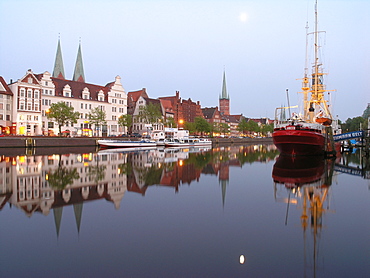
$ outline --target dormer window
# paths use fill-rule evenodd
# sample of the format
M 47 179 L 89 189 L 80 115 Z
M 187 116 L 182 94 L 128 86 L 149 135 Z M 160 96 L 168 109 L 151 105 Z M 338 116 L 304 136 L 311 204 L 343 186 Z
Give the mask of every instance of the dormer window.
M 82 98 L 85 99 L 90 99 L 90 93 L 87 87 L 86 86 L 83 90 L 82 94 Z
M 101 89 L 98 94 L 98 100 L 100 101 L 104 101 L 104 93 Z
M 67 84 L 66 84 L 63 89 L 63 96 L 66 97 L 71 97 L 71 95 L 72 95 L 70 86 Z

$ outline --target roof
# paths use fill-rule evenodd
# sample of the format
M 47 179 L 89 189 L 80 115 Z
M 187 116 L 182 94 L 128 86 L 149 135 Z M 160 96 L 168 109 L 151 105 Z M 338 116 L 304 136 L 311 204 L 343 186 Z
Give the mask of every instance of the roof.
M 127 93 L 128 97 L 128 100 L 131 101 L 136 102 L 139 98 L 141 96 L 145 97 L 143 98 L 148 98 L 148 96 L 146 92 L 146 88 L 143 88 L 143 89 L 136 91 L 129 92 Z
M 170 100 L 164 99 L 159 99 L 159 101 L 160 101 L 163 108 L 166 113 L 174 113 L 172 103 Z
M 82 55 L 81 48 L 81 44 L 79 44 L 78 52 L 76 61 L 74 73 L 73 78 L 74 81 L 85 82 L 84 70 L 83 66 Z
M 53 77 L 60 78 L 65 78 L 64 68 L 61 49 L 60 42 L 60 40 L 58 40 L 58 44 L 56 56 L 53 73 Z
M 57 78 L 53 78 L 53 77 L 51 78 L 55 86 L 55 96 L 63 96 L 63 90 L 66 85 L 69 85 L 71 89 L 72 93 L 71 97 L 77 99 L 81 99 L 82 97 L 82 91 L 86 88 L 89 90 L 90 94 L 90 99 L 93 100 L 98 100 L 98 92 L 103 91 L 106 95 L 110 89 L 110 87 L 91 84 L 86 83 L 82 82 L 63 79 Z M 107 100 L 109 99 L 105 98 L 105 102 L 109 101 Z
M 234 123 L 238 123 L 238 121 L 234 116 L 230 115 L 223 115 L 222 118 L 227 122 Z
M 226 87 L 226 81 L 225 72 L 224 70 L 223 76 L 223 80 L 222 93 L 220 97 L 220 99 L 229 99 L 229 98 Z
M 5 81 L 1 75 L 0 77 L 0 94 L 9 95 L 13 96 L 13 93 L 12 92 Z
M 205 119 L 210 119 L 214 118 L 215 114 L 218 109 L 217 107 L 211 107 L 209 108 L 202 108 L 202 112 Z

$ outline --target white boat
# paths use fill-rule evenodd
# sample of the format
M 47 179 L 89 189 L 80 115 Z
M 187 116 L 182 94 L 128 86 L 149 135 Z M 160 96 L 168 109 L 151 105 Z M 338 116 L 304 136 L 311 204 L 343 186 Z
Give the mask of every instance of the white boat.
M 212 146 L 212 141 L 208 139 L 204 138 L 192 138 L 188 137 L 190 138 L 174 139 L 173 139 L 166 141 L 165 142 L 165 146 L 168 147 L 186 147 L 191 146 L 189 147 L 198 146 Z
M 115 148 L 104 148 L 98 151 L 100 152 L 97 153 L 101 154 L 105 154 L 120 153 L 140 152 L 146 152 L 150 150 L 156 149 L 156 146 L 151 146 L 149 147 L 133 147 Z
M 99 143 L 100 147 L 107 148 L 136 148 L 141 147 L 139 148 L 146 147 L 156 147 L 156 142 L 154 141 L 147 140 L 135 141 L 131 141 L 113 140 L 109 140 L 105 139 L 107 140 L 98 140 L 98 145 Z

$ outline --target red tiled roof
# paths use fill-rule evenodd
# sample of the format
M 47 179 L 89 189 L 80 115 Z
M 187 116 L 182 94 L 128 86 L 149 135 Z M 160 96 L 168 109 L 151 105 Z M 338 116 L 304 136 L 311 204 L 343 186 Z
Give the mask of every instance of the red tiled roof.
M 148 98 L 148 96 L 146 92 L 146 90 L 144 87 L 143 89 L 136 91 L 128 92 L 128 97 L 129 101 L 131 101 L 136 102 L 140 96 L 143 96 L 144 98 Z
M 82 99 L 82 93 L 85 88 L 89 88 L 88 89 L 90 93 L 91 100 L 98 100 L 98 93 L 102 90 L 106 96 L 111 87 L 97 85 L 81 82 L 69 80 L 62 79 L 51 77 L 52 80 L 55 86 L 55 96 L 63 96 L 63 90 L 66 85 L 69 85 L 71 89 L 72 93 L 72 98 L 81 99 Z M 109 98 L 105 98 L 104 102 L 107 102 Z
M 163 99 L 159 99 L 162 105 L 162 106 L 166 112 L 170 112 L 173 113 L 173 109 L 172 102 L 169 100 Z

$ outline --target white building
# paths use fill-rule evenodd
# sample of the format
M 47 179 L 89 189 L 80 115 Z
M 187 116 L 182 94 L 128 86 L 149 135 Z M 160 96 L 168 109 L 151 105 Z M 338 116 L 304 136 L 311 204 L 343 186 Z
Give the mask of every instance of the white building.
M 123 131 L 118 125 L 118 118 L 122 115 L 127 114 L 127 95 L 121 83 L 121 79 L 118 75 L 114 81 L 109 83 L 104 86 L 86 83 L 83 69 L 81 49 L 81 44 L 79 47 L 73 79 L 69 80 L 65 79 L 61 53 L 60 42 L 58 42 L 58 46 L 53 75 L 46 71 L 42 74 L 35 74 L 29 69 L 22 78 L 9 85 L 14 97 L 12 108 L 13 124 L 16 128 L 15 134 L 24 135 L 51 135 L 58 134 L 58 125 L 46 117 L 52 103 L 56 103 L 62 101 L 73 108 L 80 113 L 80 118 L 76 124 L 62 127 L 62 132 L 67 131 L 72 135 L 82 135 L 91 136 L 93 128 L 89 122 L 88 115 L 92 109 L 98 107 L 106 113 L 106 118 L 107 124 L 102 127 L 99 133 L 101 135 L 117 135 Z

